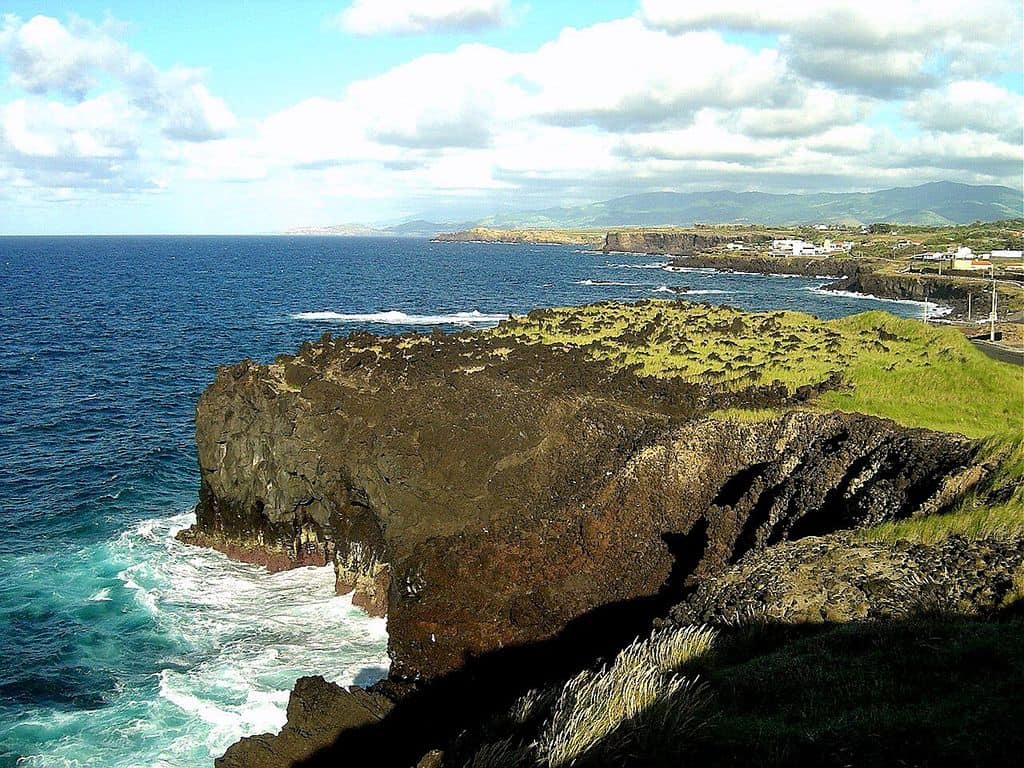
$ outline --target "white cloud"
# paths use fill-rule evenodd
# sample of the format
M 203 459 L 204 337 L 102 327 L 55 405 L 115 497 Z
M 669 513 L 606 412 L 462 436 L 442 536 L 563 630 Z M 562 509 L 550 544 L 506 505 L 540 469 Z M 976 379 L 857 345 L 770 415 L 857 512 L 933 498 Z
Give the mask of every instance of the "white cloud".
M 119 191 L 149 189 L 155 184 L 143 171 L 140 162 L 141 137 L 137 129 L 140 117 L 138 109 L 117 95 L 106 94 L 71 105 L 35 99 L 19 99 L 0 106 L 0 156 L 21 185 L 57 189 L 89 188 Z
M 433 32 L 455 32 L 476 31 L 490 27 L 500 26 L 506 22 L 509 8 L 508 0 L 356 0 L 336 18 L 337 24 L 350 33 L 365 36 L 383 34 L 413 34 Z
M 99 25 L 75 18 L 66 26 L 56 19 L 39 15 L 25 22 L 13 15 L 5 15 L 0 33 L 0 56 L 6 59 L 10 69 L 11 84 L 34 94 L 58 94 L 81 100 L 98 87 L 103 76 L 112 78 L 119 89 L 150 117 L 160 122 L 168 138 L 189 141 L 203 141 L 222 136 L 236 124 L 235 118 L 225 102 L 212 94 L 203 83 L 203 73 L 199 70 L 177 67 L 161 71 L 144 56 L 130 49 L 118 36 L 123 30 L 111 24 Z
M 716 0 L 712 2 L 676 2 L 672 0 L 643 0 L 641 15 L 650 26 L 677 34 L 704 29 L 722 29 L 778 35 L 779 50 L 796 72 L 818 81 L 885 98 L 933 83 L 951 73 L 976 75 L 1020 68 L 1021 6 L 1019 0 L 976 0 L 968 4 L 959 0 L 865 0 L 855 3 L 842 0 L 790 0 L 784 3 L 766 3 L 759 0 Z
M 472 44 L 461 46 L 451 53 L 423 56 L 377 77 L 355 83 L 346 92 L 346 101 L 364 122 L 369 137 L 381 143 L 410 148 L 439 149 L 450 147 L 484 147 L 490 143 L 492 130 L 506 120 L 522 116 L 526 95 L 515 80 L 520 67 L 520 57 L 489 46 Z
M 999 135 L 1007 141 L 1021 142 L 1024 128 L 1024 97 L 991 83 L 983 81 L 956 81 L 939 90 L 930 90 L 923 93 L 915 100 L 907 104 L 904 110 L 905 114 L 925 129 L 944 132 L 960 132 L 966 130 Z
M 675 36 L 646 28 L 637 19 L 627 19 L 580 29 L 567 29 L 555 40 L 523 58 L 523 76 L 537 87 L 535 109 L 544 120 L 563 125 L 595 125 L 608 130 L 632 130 L 641 127 L 664 124 L 688 125 L 697 109 L 710 106 L 771 105 L 791 98 L 787 76 L 774 50 L 755 53 L 741 46 L 726 43 L 717 33 L 709 32 Z
M 1022 98 L 975 73 L 997 70 L 1019 39 L 986 21 L 967 38 L 941 11 L 947 0 L 926 9 L 906 0 L 894 0 L 888 18 L 881 7 L 829 1 L 775 5 L 726 0 L 712 4 L 647 1 L 643 15 L 562 32 L 533 50 L 511 51 L 477 43 L 419 57 L 328 94 L 304 96 L 285 109 L 239 125 L 225 103 L 211 92 L 200 69 L 161 69 L 123 43 L 117 27 L 73 21 L 3 19 L 0 50 L 10 64 L 11 81 L 31 94 L 0 108 L 0 164 L 7 172 L 6 187 L 41 186 L 51 195 L 83 188 L 152 189 L 157 184 L 247 183 L 252 200 L 288 197 L 289 210 L 329 210 L 330 201 L 361 212 L 376 206 L 422 206 L 541 207 L 658 188 L 731 187 L 781 191 L 875 187 L 943 178 L 1020 185 Z M 768 33 L 749 47 L 725 29 Z M 381 19 L 399 5 L 355 3 Z M 422 3 L 417 12 L 432 13 L 441 6 Z

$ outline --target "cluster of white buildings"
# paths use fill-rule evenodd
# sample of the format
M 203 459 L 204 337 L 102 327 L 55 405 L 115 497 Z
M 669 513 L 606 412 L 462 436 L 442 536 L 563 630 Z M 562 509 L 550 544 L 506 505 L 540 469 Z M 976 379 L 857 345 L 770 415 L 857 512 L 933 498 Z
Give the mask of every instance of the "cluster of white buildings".
M 845 252 L 849 254 L 854 243 L 847 241 L 834 241 L 826 238 L 821 246 L 813 243 L 798 239 L 774 239 L 769 250 L 772 255 L 797 256 L 832 254 Z
M 953 271 L 981 271 L 990 269 L 994 259 L 1021 262 L 1024 257 L 1024 251 L 1018 250 L 994 250 L 989 253 L 975 254 L 970 247 L 962 246 L 953 251 L 928 253 L 917 255 L 920 259 L 939 262 L 944 266 Z M 1013 269 L 1018 265 L 1010 264 L 1006 268 Z

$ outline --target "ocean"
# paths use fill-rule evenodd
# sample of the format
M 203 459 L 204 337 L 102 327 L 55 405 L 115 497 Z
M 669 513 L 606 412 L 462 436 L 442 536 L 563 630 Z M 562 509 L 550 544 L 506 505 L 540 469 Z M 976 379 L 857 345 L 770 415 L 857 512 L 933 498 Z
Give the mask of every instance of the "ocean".
M 923 304 L 822 293 L 824 280 L 669 270 L 666 258 L 596 253 L 574 247 L 430 242 L 404 239 L 288 237 L 17 237 L 0 239 L 0 766 L 193 768 L 209 764 L 240 736 L 279 729 L 292 683 L 301 674 L 319 674 L 344 684 L 369 684 L 387 673 L 385 621 L 368 618 L 334 595 L 330 567 L 274 574 L 175 542 L 173 533 L 190 523 L 197 490 L 193 419 L 194 403 L 218 365 L 249 357 L 266 361 L 324 333 L 365 329 L 380 333 L 483 327 L 530 308 L 604 300 L 673 297 L 672 286 L 689 286 L 688 298 L 751 309 L 797 309 L 828 318 L 879 308 L 907 316 L 923 316 Z

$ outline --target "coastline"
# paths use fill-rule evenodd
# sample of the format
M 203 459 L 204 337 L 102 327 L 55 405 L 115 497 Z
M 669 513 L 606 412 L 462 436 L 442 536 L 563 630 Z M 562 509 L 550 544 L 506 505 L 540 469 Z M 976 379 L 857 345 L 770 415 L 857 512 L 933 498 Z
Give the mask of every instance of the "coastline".
M 322 749 L 347 755 L 376 747 L 382 765 L 412 765 L 436 746 L 461 754 L 457 735 L 499 711 L 526 687 L 550 684 L 615 654 L 700 583 L 714 596 L 731 563 L 772 557 L 779 543 L 821 537 L 826 547 L 796 550 L 802 567 L 822 555 L 841 563 L 852 533 L 951 511 L 970 493 L 988 498 L 1000 462 L 982 459 L 980 438 L 992 428 L 976 425 L 969 440 L 950 428 L 971 409 L 993 422 L 987 406 L 961 401 L 943 423 L 929 410 L 902 424 L 890 420 L 920 393 L 875 399 L 872 393 L 900 391 L 875 377 L 924 386 L 915 368 L 969 364 L 988 377 L 990 364 L 955 332 L 876 312 L 828 322 L 782 312 L 750 314 L 702 305 L 643 301 L 538 311 L 468 335 L 333 338 L 329 334 L 268 366 L 247 363 L 224 368 L 200 401 L 197 429 L 204 490 L 198 525 L 240 542 L 271 541 L 298 555 L 305 546 L 335 554 L 335 570 L 375 597 L 388 616 L 391 677 L 371 689 L 341 689 L 310 678 L 295 687 L 284 732 L 239 741 L 217 764 L 220 768 L 292 765 Z M 833 615 L 851 621 L 862 611 L 902 615 L 917 595 L 911 591 L 892 607 L 867 593 Z M 1005 593 L 970 580 L 958 585 L 971 612 L 987 612 Z M 1019 555 L 985 541 L 977 551 L 1012 570 Z M 763 384 L 748 371 L 752 358 L 771 380 L 795 366 L 809 377 Z M 868 562 L 899 562 L 899 548 L 863 549 Z M 690 338 L 686 345 L 655 353 L 659 339 Z M 925 582 L 932 578 L 930 549 L 920 555 Z M 894 365 L 877 370 L 879 349 Z M 650 369 L 678 372 L 659 382 Z M 362 434 L 369 423 L 386 441 Z M 931 361 L 932 346 L 951 350 Z M 711 335 L 713 354 L 698 353 Z M 622 367 L 632 354 L 648 361 Z M 675 531 L 668 547 L 659 531 Z M 595 361 L 583 349 L 607 355 Z

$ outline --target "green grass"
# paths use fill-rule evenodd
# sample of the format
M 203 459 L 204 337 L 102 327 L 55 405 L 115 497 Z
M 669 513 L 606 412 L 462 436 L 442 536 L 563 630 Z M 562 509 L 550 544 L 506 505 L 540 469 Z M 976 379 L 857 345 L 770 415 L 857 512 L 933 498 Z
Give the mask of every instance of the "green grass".
M 609 303 L 544 311 L 511 321 L 487 333 L 509 341 L 579 348 L 616 369 L 630 368 L 639 375 L 660 378 L 678 378 L 724 390 L 736 390 L 758 385 L 780 383 L 792 392 L 803 386 L 817 384 L 837 373 L 849 386 L 842 390 L 827 392 L 816 401 L 817 408 L 865 413 L 889 418 L 906 425 L 959 433 L 976 438 L 996 435 L 1011 439 L 1024 432 L 1024 369 L 989 359 L 953 328 L 934 326 L 876 311 L 827 322 L 796 312 L 745 313 L 734 309 L 667 300 L 628 304 Z M 728 417 L 760 419 L 765 413 L 735 413 Z
M 881 330 L 900 339 L 885 343 L 886 350 L 875 344 L 863 344 L 849 359 L 844 373 L 852 385 L 852 390 L 826 393 L 818 401 L 823 407 L 883 416 L 907 425 L 960 433 L 977 438 L 999 435 L 1011 439 L 1024 432 L 1024 369 L 990 359 L 952 328 L 929 326 L 915 320 L 901 319 L 884 312 L 870 312 L 831 322 L 847 336 L 876 337 Z
M 707 766 L 749 765 L 754 755 L 759 766 L 848 765 L 984 766 L 1017 764 L 1024 736 L 1013 715 L 1024 711 L 1024 620 L 1019 616 L 988 622 L 935 615 L 898 622 L 857 623 L 819 628 L 750 627 L 722 640 L 701 671 L 714 691 L 716 716 L 688 764 Z
M 708 690 L 704 684 L 683 673 L 688 667 L 712 650 L 717 632 L 703 626 L 659 630 L 645 638 L 639 638 L 620 652 L 611 664 L 595 670 L 584 670 L 567 681 L 543 690 L 530 691 L 513 704 L 507 716 L 488 725 L 485 744 L 474 748 L 472 756 L 462 764 L 476 768 L 494 768 L 527 765 L 542 768 L 566 768 L 576 766 L 634 765 L 640 757 L 675 756 L 687 747 L 704 723 L 708 705 Z
M 970 492 L 950 511 L 943 514 L 927 515 L 886 523 L 859 531 L 858 535 L 861 539 L 893 542 L 903 540 L 925 543 L 934 543 L 955 534 L 968 539 L 995 537 L 1019 536 L 1024 529 L 1024 437 L 1009 441 L 990 439 L 983 448 L 983 458 L 995 468 L 991 476 L 977 489 Z

